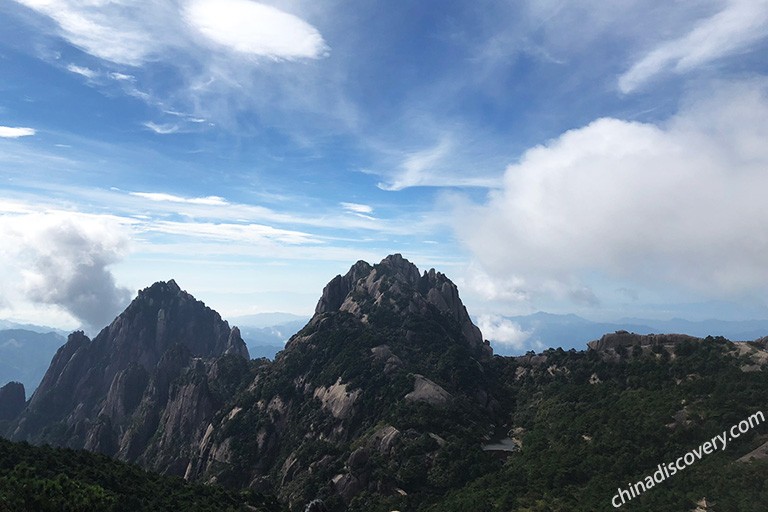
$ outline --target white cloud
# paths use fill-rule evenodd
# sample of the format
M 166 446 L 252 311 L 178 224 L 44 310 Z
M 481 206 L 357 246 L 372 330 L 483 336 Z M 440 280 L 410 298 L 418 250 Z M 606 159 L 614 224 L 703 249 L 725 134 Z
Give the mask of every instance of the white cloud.
M 116 285 L 109 267 L 122 259 L 128 251 L 129 237 L 123 223 L 112 217 L 96 216 L 60 211 L 50 211 L 45 213 L 14 214 L 6 213 L 0 217 L 1 260 L 5 271 L 4 282 L 21 294 L 23 298 L 34 303 L 57 306 L 91 327 L 100 328 L 107 324 L 127 303 L 131 292 Z
M 225 241 L 263 244 L 275 242 L 285 244 L 294 245 L 320 243 L 318 239 L 312 234 L 297 231 L 281 229 L 266 225 L 250 223 L 246 224 L 195 222 L 182 222 L 158 221 L 148 224 L 147 230 L 166 234 L 181 235 L 196 238 L 200 240 Z
M 21 3 L 53 19 L 58 25 L 60 35 L 73 45 L 94 56 L 115 63 L 136 66 L 146 61 L 162 47 L 162 42 L 156 34 L 164 34 L 163 25 L 168 19 L 164 2 L 107 0 L 106 1 L 82 2 L 75 0 L 16 0 Z
M 210 206 L 224 206 L 229 204 L 224 198 L 217 196 L 211 196 L 191 198 L 187 198 L 171 194 L 163 193 L 137 192 L 130 192 L 130 195 L 147 199 L 152 201 L 161 202 L 166 202 L 183 203 Z
M 501 279 L 491 276 L 475 265 L 471 265 L 467 273 L 466 277 L 458 278 L 457 283 L 462 289 L 466 289 L 471 293 L 475 294 L 485 301 L 495 301 L 524 302 L 530 299 L 525 281 L 520 276 L 512 276 L 507 278 Z
M 526 343 L 530 338 L 532 333 L 523 329 L 520 325 L 510 320 L 500 316 L 494 315 L 481 315 L 478 319 L 477 324 L 483 334 L 484 338 L 489 340 L 495 344 L 501 345 L 518 350 L 522 350 L 526 348 Z
M 346 210 L 354 213 L 361 214 L 372 214 L 374 210 L 371 206 L 363 204 L 355 203 L 343 202 L 339 204 Z
M 66 69 L 71 72 L 82 76 L 90 80 L 98 76 L 98 72 L 91 69 L 87 67 L 80 66 L 73 64 L 69 64 Z
M 149 121 L 142 124 L 149 129 L 155 133 L 160 135 L 164 135 L 176 133 L 179 131 L 179 126 L 174 124 L 159 124 Z
M 76 0 L 16 0 L 20 3 L 54 20 L 58 27 L 58 34 L 71 44 L 94 56 L 119 65 L 140 66 L 146 62 L 169 58 L 169 52 L 194 52 L 200 50 L 194 46 L 200 35 L 230 51 L 246 55 L 256 55 L 276 59 L 316 58 L 326 54 L 327 48 L 320 33 L 302 19 L 273 7 L 245 0 L 193 0 L 189 2 L 143 0 L 103 0 L 83 2 Z M 113 78 L 120 80 L 131 76 L 118 72 Z
M 320 33 L 311 25 L 297 17 L 271 6 L 246 0 L 191 0 L 184 10 L 184 18 L 190 26 L 211 41 L 226 48 L 243 54 L 259 56 L 275 59 L 317 58 L 326 54 L 328 49 Z
M 677 290 L 702 296 L 765 290 L 768 280 L 765 256 L 768 251 L 768 238 L 764 235 L 768 217 L 763 191 L 768 190 L 768 88 L 764 82 L 735 85 L 722 85 L 690 101 L 689 106 L 660 126 L 608 118 L 599 119 L 586 126 L 565 133 L 545 145 L 529 149 L 518 163 L 507 168 L 503 190 L 491 193 L 486 204 L 477 207 L 463 203 L 455 223 L 460 238 L 488 272 L 488 296 L 498 296 L 497 283 L 514 282 L 512 300 L 528 292 L 568 299 L 572 302 L 595 303 L 599 298 L 585 283 L 610 284 L 612 290 L 621 286 Z
M 729 0 L 721 11 L 697 24 L 693 29 L 682 37 L 665 41 L 646 54 L 619 78 L 619 87 L 622 92 L 627 93 L 634 91 L 659 74 L 670 71 L 681 73 L 700 67 L 711 62 L 744 50 L 750 45 L 768 36 L 768 0 Z
M 89 85 L 107 90 L 111 96 L 117 88 L 159 110 L 185 112 L 185 116 L 173 123 L 149 122 L 144 127 L 161 134 L 185 131 L 195 125 L 195 132 L 213 125 L 235 131 L 241 128 L 243 111 L 256 111 L 263 122 L 278 130 L 286 129 L 304 144 L 320 130 L 330 132 L 343 130 L 355 122 L 358 109 L 345 97 L 339 61 L 326 61 L 323 66 L 303 65 L 323 56 L 329 51 L 320 32 L 303 18 L 308 14 L 317 19 L 328 21 L 324 13 L 327 7 L 283 3 L 285 10 L 246 0 L 97 0 L 84 2 L 76 0 L 17 0 L 55 23 L 37 25 L 48 28 L 46 35 L 58 38 L 101 60 L 99 75 L 89 81 Z M 295 122 L 295 113 L 320 113 L 318 126 Z
M 126 81 L 130 82 L 135 80 L 135 77 L 131 75 L 117 72 L 112 72 L 108 75 L 114 80 L 119 81 Z
M 32 128 L 24 127 L 16 127 L 0 126 L 0 138 L 17 138 L 29 136 L 32 136 L 36 134 L 36 130 Z

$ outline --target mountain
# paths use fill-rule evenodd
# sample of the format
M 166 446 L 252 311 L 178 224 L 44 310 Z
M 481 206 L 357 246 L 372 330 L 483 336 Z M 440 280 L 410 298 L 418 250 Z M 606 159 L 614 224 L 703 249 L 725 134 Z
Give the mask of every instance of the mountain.
M 768 408 L 768 342 L 732 343 L 723 338 L 619 332 L 597 337 L 584 351 L 553 349 L 516 357 L 497 357 L 472 321 L 453 282 L 435 269 L 422 272 L 399 254 L 373 265 L 360 261 L 326 285 L 309 322 L 293 335 L 273 360 L 250 360 L 239 332 L 171 281 L 144 289 L 128 308 L 93 340 L 74 332 L 56 355 L 38 390 L 21 413 L 1 427 L 14 439 L 88 449 L 188 480 L 276 495 L 292 512 L 301 512 L 309 502 L 333 512 L 441 511 L 518 512 L 537 510 L 589 512 L 611 509 L 615 494 L 722 432 Z M 663 484 L 633 498 L 627 508 L 635 511 L 692 510 L 703 497 L 718 510 L 762 511 L 767 498 L 768 442 L 764 426 L 755 424 L 722 450 L 709 454 Z
M 64 344 L 66 338 L 55 332 L 37 332 L 27 329 L 14 328 L 12 329 L 0 330 L 0 383 L 15 381 L 23 383 L 29 395 L 37 388 L 54 355 L 60 346 Z
M 184 445 L 196 443 L 203 434 L 195 429 L 209 418 L 228 397 L 227 374 L 239 366 L 248 366 L 248 351 L 236 328 L 232 328 L 216 313 L 169 281 L 158 283 L 142 291 L 123 313 L 91 340 L 81 332 L 73 333 L 55 355 L 39 387 L 11 428 L 10 436 L 14 439 L 97 451 L 171 474 L 182 474 L 189 461 Z M 209 379 L 215 379 L 217 384 L 209 386 Z
M 321 494 L 333 508 L 340 509 L 363 493 L 373 492 L 382 505 L 404 492 L 398 479 L 391 475 L 391 466 L 401 461 L 403 478 L 415 478 L 429 458 L 419 448 L 426 445 L 431 453 L 447 441 L 442 437 L 454 432 L 465 439 L 478 435 L 477 429 L 455 420 L 488 417 L 495 404 L 484 390 L 486 383 L 481 361 L 490 361 L 492 353 L 461 302 L 456 287 L 447 277 L 433 270 L 421 274 L 415 266 L 397 254 L 374 266 L 359 261 L 344 276 L 338 275 L 324 288 L 311 321 L 290 340 L 271 365 L 264 365 L 254 381 L 209 428 L 211 435 L 201 446 L 199 463 L 187 476 L 274 491 L 294 508 Z
M 67 332 L 63 330 L 51 327 L 25 323 L 21 323 L 5 320 L 0 320 L 0 330 L 24 330 L 44 334 L 52 332 L 63 336 L 67 336 Z

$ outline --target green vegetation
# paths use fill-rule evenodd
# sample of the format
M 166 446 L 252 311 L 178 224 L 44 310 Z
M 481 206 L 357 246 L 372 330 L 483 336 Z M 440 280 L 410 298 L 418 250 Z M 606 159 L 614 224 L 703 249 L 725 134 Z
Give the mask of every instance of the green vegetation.
M 179 478 L 167 477 L 147 472 L 135 466 L 115 461 L 105 456 L 83 451 L 77 451 L 46 446 L 37 447 L 22 443 L 13 443 L 0 438 L 0 512 L 138 512 L 142 511 L 229 512 L 249 511 L 256 512 L 277 512 L 282 510 L 275 500 L 250 491 L 233 492 L 218 486 L 188 483 Z
M 688 343 L 676 346 L 673 357 L 665 357 L 657 350 L 631 356 L 617 362 L 602 361 L 595 352 L 546 351 L 546 364 L 516 364 L 510 360 L 498 359 L 495 363 L 501 375 L 502 395 L 509 398 L 510 427 L 522 428 L 522 451 L 508 454 L 500 468 L 484 475 L 424 509 L 430 512 L 488 511 L 511 512 L 546 511 L 590 512 L 613 509 L 609 500 L 621 489 L 654 472 L 658 464 L 672 461 L 757 411 L 767 409 L 768 381 L 764 372 L 742 372 L 737 358 L 730 354 L 727 340 L 710 338 L 700 343 Z M 708 511 L 763 512 L 768 498 L 768 460 L 740 463 L 735 460 L 767 440 L 768 425 L 763 425 L 731 442 L 725 452 L 716 451 L 622 506 L 621 511 L 691 511 L 702 497 L 715 504 Z M 600 378 L 600 383 L 589 384 L 592 374 Z

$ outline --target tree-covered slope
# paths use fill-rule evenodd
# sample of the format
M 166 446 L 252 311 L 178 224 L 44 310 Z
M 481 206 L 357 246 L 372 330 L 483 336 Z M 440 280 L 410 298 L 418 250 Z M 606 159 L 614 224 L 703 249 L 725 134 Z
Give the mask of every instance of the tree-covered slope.
M 539 355 L 495 360 L 507 414 L 503 430 L 510 433 L 521 444 L 519 451 L 503 454 L 498 467 L 429 507 L 429 512 L 472 511 L 584 511 L 613 510 L 612 498 L 621 490 L 657 471 L 658 465 L 670 463 L 757 412 L 768 412 L 768 379 L 765 372 L 765 353 L 762 347 L 731 343 L 721 338 L 683 339 L 661 336 L 651 345 L 641 346 L 641 336 L 635 336 L 610 349 L 583 352 L 551 350 Z M 768 461 L 743 457 L 768 440 L 768 425 L 761 422 L 729 443 L 725 451 L 715 451 L 620 506 L 624 511 L 693 511 L 704 498 L 708 504 L 698 510 L 752 512 L 765 511 L 768 500 Z
M 276 501 L 251 491 L 231 491 L 218 486 L 189 483 L 179 478 L 163 476 L 143 470 L 136 466 L 116 461 L 108 457 L 84 451 L 48 447 L 37 447 L 24 443 L 14 443 L 0 438 L 0 512 L 134 512 L 186 511 L 191 512 L 278 512 L 282 510 Z

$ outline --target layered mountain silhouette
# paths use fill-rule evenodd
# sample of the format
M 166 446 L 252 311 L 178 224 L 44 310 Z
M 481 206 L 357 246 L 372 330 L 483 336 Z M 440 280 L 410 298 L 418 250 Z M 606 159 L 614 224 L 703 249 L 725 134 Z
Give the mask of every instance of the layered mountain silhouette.
M 554 350 L 512 358 L 496 356 L 471 320 L 454 283 L 435 269 L 424 272 L 397 253 L 374 265 L 361 261 L 327 283 L 312 317 L 273 360 L 251 359 L 239 331 L 172 281 L 157 283 L 142 291 L 122 314 L 92 340 L 80 332 L 73 333 L 56 354 L 38 389 L 25 406 L 16 386 L 3 388 L 9 410 L 0 426 L 12 440 L 92 450 L 169 475 L 273 494 L 294 511 L 319 498 L 332 511 L 453 510 L 604 510 L 616 489 L 689 444 L 706 437 L 719 417 L 725 425 L 765 405 L 767 354 L 765 341 L 735 345 L 723 339 L 616 333 L 595 340 L 585 352 Z M 711 466 L 702 461 L 688 484 L 728 496 L 705 471 L 747 454 L 765 441 L 756 435 L 744 436 L 739 454 L 713 456 Z M 761 462 L 729 468 L 732 481 L 748 480 L 767 467 Z M 738 400 L 739 410 L 728 412 L 727 400 Z M 720 394 L 713 393 L 719 382 L 729 382 Z M 673 495 L 679 505 L 689 498 Z

